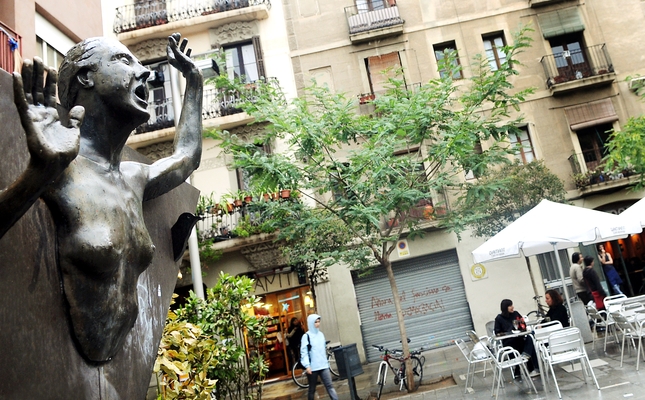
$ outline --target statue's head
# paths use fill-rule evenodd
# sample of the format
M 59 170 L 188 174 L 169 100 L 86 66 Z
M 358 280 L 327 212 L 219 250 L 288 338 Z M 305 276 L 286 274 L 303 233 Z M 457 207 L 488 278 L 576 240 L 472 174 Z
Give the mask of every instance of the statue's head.
M 104 104 L 125 117 L 135 117 L 140 115 L 144 122 L 149 116 L 147 110 L 148 89 L 146 83 L 148 77 L 150 73 L 125 46 L 117 41 L 101 37 L 85 39 L 71 48 L 66 55 L 59 71 L 58 95 L 62 106 L 69 110 L 76 105 L 80 105 L 93 107 Z M 98 103 L 83 104 L 89 98 L 96 99 Z M 84 90 L 92 90 L 92 95 L 88 97 Z

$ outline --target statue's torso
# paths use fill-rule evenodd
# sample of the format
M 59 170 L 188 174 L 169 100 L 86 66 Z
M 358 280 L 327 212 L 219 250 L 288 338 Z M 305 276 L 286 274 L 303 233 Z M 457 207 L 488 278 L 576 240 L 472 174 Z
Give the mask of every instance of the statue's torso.
M 118 171 L 109 171 L 80 155 L 70 165 L 48 194 L 46 200 L 55 219 L 57 228 L 58 260 L 62 272 L 65 294 L 70 306 L 70 313 L 75 334 L 84 353 L 93 361 L 104 361 L 112 357 L 135 322 L 138 313 L 136 284 L 138 276 L 147 268 L 153 258 L 154 246 L 143 219 L 142 203 L 143 187 L 137 187 Z

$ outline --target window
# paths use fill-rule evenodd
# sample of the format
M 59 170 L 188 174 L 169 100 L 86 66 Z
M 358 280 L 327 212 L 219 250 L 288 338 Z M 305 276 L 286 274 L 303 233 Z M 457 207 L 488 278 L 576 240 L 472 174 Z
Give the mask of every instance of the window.
M 383 9 L 387 7 L 385 0 L 356 0 L 356 4 L 358 13 L 363 13 Z
M 576 131 L 581 149 L 583 158 L 588 170 L 591 171 L 595 170 L 601 163 L 603 157 L 607 154 L 606 144 L 608 143 L 610 134 L 609 132 L 612 128 L 612 124 L 601 124 Z
M 520 132 L 516 134 L 514 133 L 509 134 L 509 138 L 512 146 L 516 147 L 515 158 L 525 164 L 532 162 L 535 158 L 535 155 L 527 127 L 525 126 L 523 127 L 519 127 Z
M 502 31 L 498 33 L 490 34 L 482 36 L 486 56 L 488 60 L 491 71 L 497 71 L 506 61 L 506 55 L 503 50 L 503 48 L 506 44 Z
M 239 190 L 249 190 L 250 186 L 250 181 L 251 177 L 247 171 L 240 168 L 235 170 L 236 174 L 237 182 Z M 255 147 L 257 152 L 264 153 L 265 155 L 269 155 L 272 153 L 270 143 L 255 143 Z
M 37 49 L 38 55 L 43 61 L 46 66 L 58 69 L 63 60 L 64 56 L 61 52 L 58 51 L 45 41 L 39 37 L 37 37 Z
M 157 63 L 146 64 L 146 66 L 151 72 L 148 82 L 149 91 L 148 104 L 148 110 L 150 117 L 147 123 L 137 128 L 137 133 L 143 133 L 170 127 L 174 125 L 174 112 L 170 84 L 170 75 L 168 62 L 159 62 Z
M 551 46 L 558 74 L 563 81 L 567 81 L 592 76 L 592 71 L 587 59 L 584 48 L 582 35 L 580 32 L 571 34 L 558 36 L 550 38 L 549 42 Z
M 396 70 L 401 68 L 401 64 L 400 57 L 398 52 L 395 52 L 378 56 L 369 57 L 365 59 L 366 69 L 367 70 L 371 93 L 381 93 L 386 91 L 388 83 L 388 79 L 394 77 L 396 73 Z M 384 74 L 384 70 L 388 70 L 388 73 Z
M 543 280 L 546 289 L 559 289 L 561 293 L 562 283 L 558 265 L 554 252 L 551 251 L 546 253 L 536 255 Z M 567 250 L 558 250 L 558 256 L 563 269 L 563 273 L 569 294 L 570 297 L 575 297 L 569 274 L 570 258 L 568 255 Z
M 248 83 L 256 81 L 262 77 L 266 77 L 264 69 L 262 54 L 260 46 L 259 37 L 255 37 L 249 42 L 245 42 L 233 45 L 224 46 L 226 58 L 226 65 L 229 78 L 241 78 L 243 82 Z
M 456 49 L 456 45 L 454 41 L 433 45 L 435 57 L 439 65 L 439 73 L 442 78 L 446 76 L 450 72 L 446 69 L 449 68 L 452 70 L 452 79 L 461 79 L 462 77 L 459 61 L 458 55 Z M 448 55 L 446 54 L 454 52 L 454 58 L 452 61 L 450 66 L 442 66 L 442 60 Z

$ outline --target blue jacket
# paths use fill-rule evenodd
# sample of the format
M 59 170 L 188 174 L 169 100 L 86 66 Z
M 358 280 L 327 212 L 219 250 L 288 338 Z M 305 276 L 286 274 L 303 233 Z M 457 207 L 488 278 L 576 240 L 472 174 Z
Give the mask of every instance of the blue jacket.
M 321 317 L 316 314 L 312 314 L 307 317 L 308 332 L 303 335 L 301 341 L 301 349 L 300 353 L 301 357 L 301 363 L 304 368 L 310 367 L 312 371 L 316 371 L 329 368 L 329 364 L 327 360 L 326 346 L 326 342 L 324 334 L 314 326 L 315 321 Z M 311 344 L 311 350 L 308 352 L 308 345 Z

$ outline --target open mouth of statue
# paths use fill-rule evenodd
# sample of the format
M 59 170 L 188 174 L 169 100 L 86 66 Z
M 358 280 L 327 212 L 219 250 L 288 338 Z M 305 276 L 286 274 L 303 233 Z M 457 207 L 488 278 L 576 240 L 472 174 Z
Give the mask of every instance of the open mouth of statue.
M 139 85 L 135 90 L 134 93 L 138 100 L 142 103 L 143 103 L 147 105 L 148 91 L 144 83 L 143 85 Z

